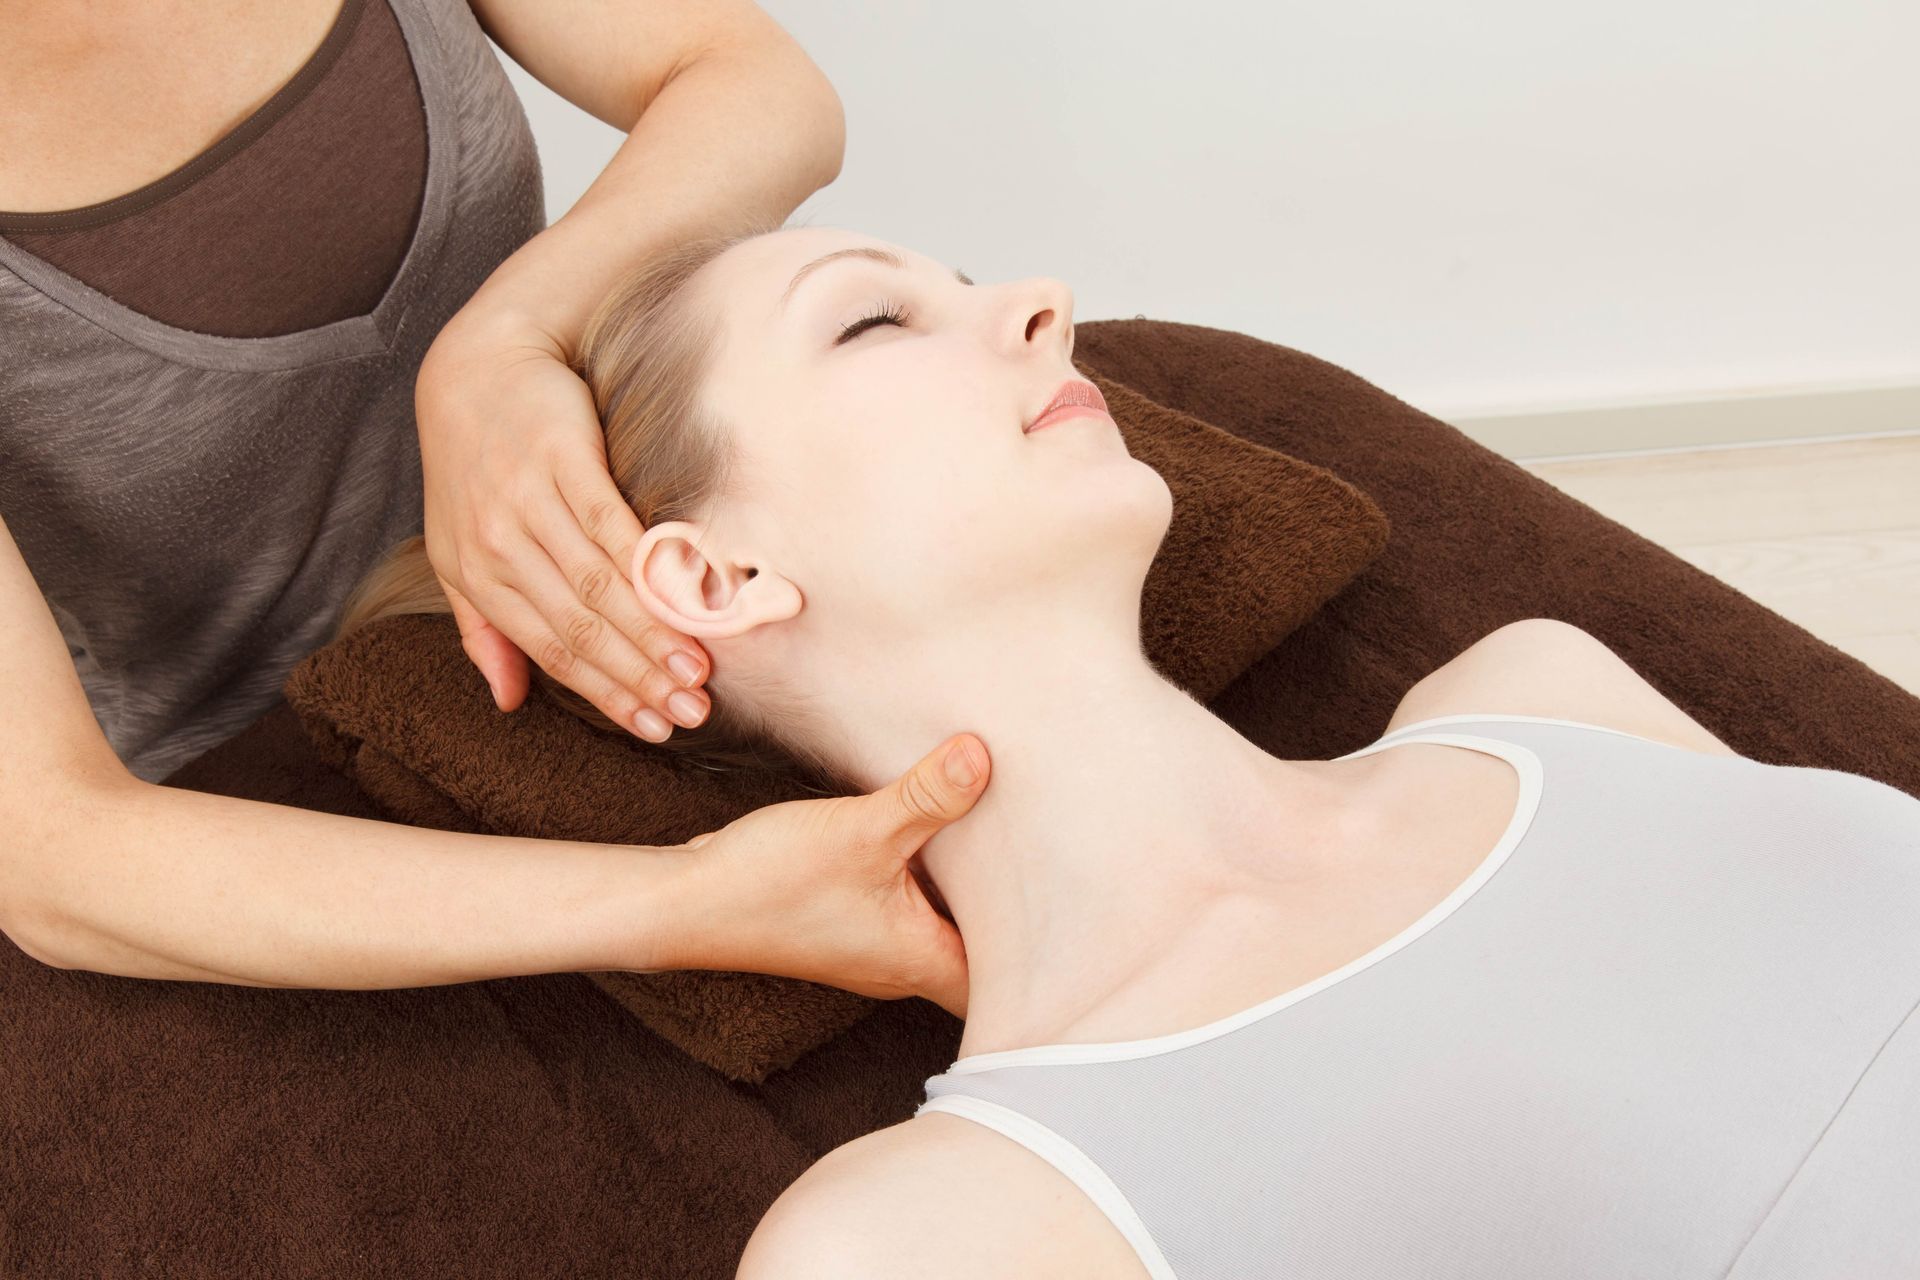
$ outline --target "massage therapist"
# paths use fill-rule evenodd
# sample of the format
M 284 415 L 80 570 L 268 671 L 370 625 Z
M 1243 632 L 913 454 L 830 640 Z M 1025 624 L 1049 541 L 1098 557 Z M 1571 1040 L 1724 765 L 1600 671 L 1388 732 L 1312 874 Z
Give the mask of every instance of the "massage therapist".
M 41 962 L 120 975 L 279 987 L 413 987 L 546 972 L 717 967 L 802 977 L 885 998 L 920 995 L 964 1016 L 967 975 L 959 935 L 921 892 L 907 862 L 932 833 L 966 813 L 987 784 L 985 744 L 957 733 L 881 792 L 772 805 L 678 847 L 654 848 L 458 834 L 166 787 L 161 780 L 268 711 L 293 664 L 328 640 L 349 590 L 387 547 L 421 531 L 471 657 L 505 713 L 527 698 L 530 660 L 649 741 L 705 718 L 705 649 L 644 613 L 623 571 L 643 530 L 610 479 L 591 396 L 567 362 L 587 314 L 622 270 L 682 239 L 784 217 L 839 172 L 845 126 L 837 93 L 796 43 L 748 0 L 43 0 L 8 7 L 0 61 L 0 929 Z M 549 87 L 628 137 L 566 216 L 544 227 L 542 180 L 528 124 L 487 36 Z

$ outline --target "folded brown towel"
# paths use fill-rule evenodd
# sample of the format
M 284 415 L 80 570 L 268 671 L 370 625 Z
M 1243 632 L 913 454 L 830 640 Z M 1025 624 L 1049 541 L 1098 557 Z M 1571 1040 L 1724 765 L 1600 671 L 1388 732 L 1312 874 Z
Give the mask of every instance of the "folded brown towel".
M 633 735 L 606 733 L 569 714 L 534 688 L 520 710 L 503 716 L 462 648 L 450 614 L 395 616 L 369 624 L 312 654 L 292 671 L 284 691 L 321 751 L 399 821 L 445 829 L 636 845 L 676 845 L 759 807 L 809 794 L 769 771 L 718 773 L 689 764 Z M 1171 526 L 1143 585 L 1142 648 L 1158 670 L 1202 701 L 1209 701 L 1370 564 L 1387 545 L 1388 522 L 1373 500 L 1330 472 L 1166 407 L 1113 380 L 1081 369 L 1100 388 L 1130 452 L 1162 474 L 1174 498 Z M 752 973 L 682 970 L 650 974 L 598 973 L 590 976 L 614 1001 L 698 1060 L 737 1080 L 757 1082 L 850 1027 L 880 1001 L 800 979 Z

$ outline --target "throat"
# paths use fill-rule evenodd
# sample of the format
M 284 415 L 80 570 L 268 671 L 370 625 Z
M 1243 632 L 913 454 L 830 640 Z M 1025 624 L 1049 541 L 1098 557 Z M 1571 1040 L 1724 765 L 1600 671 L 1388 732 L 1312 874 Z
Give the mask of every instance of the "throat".
M 1158 1038 L 1216 1023 L 1319 982 L 1349 966 L 1390 950 L 1447 900 L 1492 857 L 1517 808 L 1519 781 L 1513 767 L 1499 757 L 1441 744 L 1410 743 L 1379 753 L 1354 774 L 1353 802 L 1321 829 L 1321 844 L 1290 859 L 1275 854 L 1268 865 L 1248 864 L 1231 885 L 1199 900 L 1184 918 L 1122 936 L 1111 934 L 1068 957 L 1035 955 L 1022 991 L 982 990 L 962 1038 L 961 1056 L 1053 1044 L 1100 1044 Z

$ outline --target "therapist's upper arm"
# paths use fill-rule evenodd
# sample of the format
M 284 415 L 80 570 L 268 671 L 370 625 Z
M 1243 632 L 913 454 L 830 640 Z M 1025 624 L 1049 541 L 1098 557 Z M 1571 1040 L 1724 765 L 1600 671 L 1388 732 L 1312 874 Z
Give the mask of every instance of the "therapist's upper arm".
M 702 56 L 728 48 L 763 44 L 785 46 L 800 58 L 807 57 L 784 29 L 750 0 L 468 0 L 485 33 L 532 76 L 570 102 L 623 132 L 628 131 L 671 78 Z

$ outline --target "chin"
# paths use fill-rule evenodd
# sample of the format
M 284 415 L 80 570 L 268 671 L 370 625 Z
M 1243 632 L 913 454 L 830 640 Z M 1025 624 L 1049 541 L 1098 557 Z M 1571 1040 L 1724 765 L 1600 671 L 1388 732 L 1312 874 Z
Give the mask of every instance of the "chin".
M 1146 475 L 1141 480 L 1126 513 L 1130 532 L 1137 533 L 1140 540 L 1150 546 L 1149 560 L 1156 553 L 1170 527 L 1174 510 L 1174 502 L 1170 487 L 1160 473 L 1142 463 L 1138 467 Z
M 1081 563 L 1109 569 L 1137 593 L 1141 589 L 1171 525 L 1173 506 L 1171 491 L 1160 474 L 1142 465 L 1145 478 L 1121 492 L 1111 493 L 1097 514 L 1061 532 L 1062 552 L 1078 552 Z

